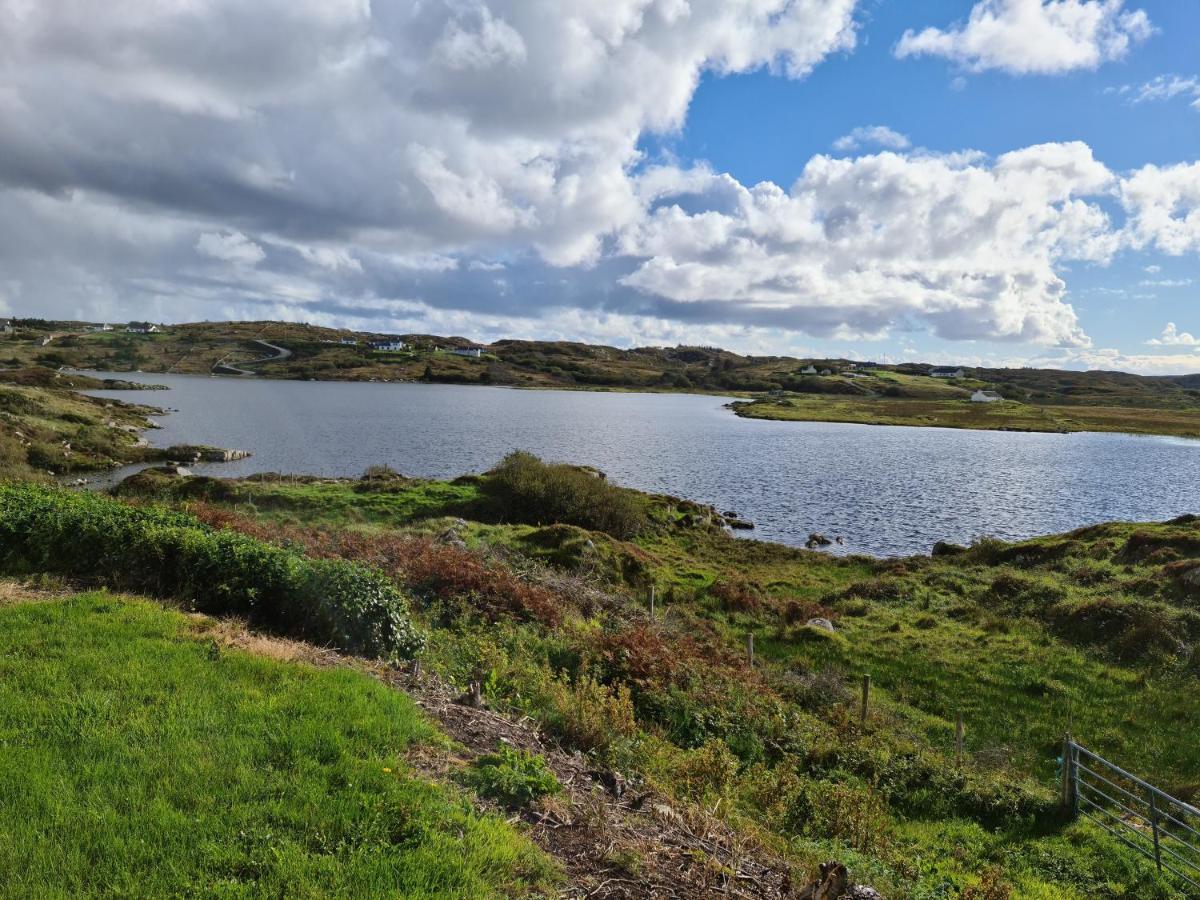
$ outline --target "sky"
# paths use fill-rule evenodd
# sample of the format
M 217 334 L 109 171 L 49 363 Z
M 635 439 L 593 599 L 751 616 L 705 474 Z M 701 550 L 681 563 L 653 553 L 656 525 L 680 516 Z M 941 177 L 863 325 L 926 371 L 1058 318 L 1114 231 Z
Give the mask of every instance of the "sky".
M 453 0 L 0 0 L 0 314 L 114 321 L 276 319 L 382 332 L 577 340 L 622 346 L 704 344 L 752 353 L 1178 373 L 1200 371 L 1200 6 L 1190 0 Z

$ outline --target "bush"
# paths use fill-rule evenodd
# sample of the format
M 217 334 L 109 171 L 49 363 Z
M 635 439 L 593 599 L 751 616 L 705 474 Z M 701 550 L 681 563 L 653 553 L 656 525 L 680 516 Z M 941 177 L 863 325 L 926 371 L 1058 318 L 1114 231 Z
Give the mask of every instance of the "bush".
M 605 532 L 622 539 L 632 538 L 646 529 L 648 520 L 644 501 L 635 494 L 609 484 L 602 476 L 566 464 L 548 464 L 528 452 L 516 451 L 508 455 L 489 474 L 483 485 L 484 493 L 494 502 L 498 515 L 509 521 L 538 525 L 567 524 Z
M 100 581 L 117 587 L 185 600 L 206 613 L 243 615 L 258 625 L 362 655 L 387 658 L 407 658 L 421 651 L 424 638 L 409 619 L 406 600 L 392 583 L 373 570 L 342 560 L 312 560 L 294 551 L 233 532 L 212 530 L 191 517 L 155 507 L 132 507 L 92 493 L 74 493 L 30 485 L 0 486 L 0 569 L 11 572 L 49 572 Z
M 482 796 L 493 800 L 509 808 L 520 808 L 543 796 L 560 792 L 561 785 L 542 757 L 507 746 L 501 746 L 497 752 L 480 757 L 465 775 L 465 780 Z

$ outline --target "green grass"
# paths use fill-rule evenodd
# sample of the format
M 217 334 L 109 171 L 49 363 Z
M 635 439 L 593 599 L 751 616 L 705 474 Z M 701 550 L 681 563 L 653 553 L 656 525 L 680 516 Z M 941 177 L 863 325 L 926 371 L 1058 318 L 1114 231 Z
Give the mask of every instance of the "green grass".
M 531 718 L 566 747 L 589 754 L 595 765 L 645 780 L 681 805 L 717 812 L 732 827 L 778 852 L 802 873 L 833 857 L 890 898 L 957 897 L 992 880 L 1017 897 L 1179 897 L 1152 865 L 1084 823 L 1064 823 L 1056 798 L 1056 757 L 1067 725 L 1082 743 L 1188 801 L 1200 799 L 1200 753 L 1191 737 L 1200 713 L 1200 612 L 1200 523 L 1187 518 L 1154 525 L 1116 523 L 1010 545 L 995 541 L 902 560 L 840 557 L 731 537 L 698 504 L 642 494 L 647 526 L 630 540 L 577 526 L 507 524 L 486 504 L 488 475 L 449 485 L 391 479 L 362 482 L 165 480 L 141 499 L 209 498 L 192 510 L 205 521 L 288 542 L 295 552 L 336 553 L 377 566 L 415 599 L 415 614 L 430 635 L 423 665 L 460 688 L 480 678 L 489 705 Z M 463 488 L 481 498 L 460 508 L 471 520 L 447 540 L 440 507 L 415 501 Z M 365 525 L 352 513 L 359 498 L 424 511 L 414 517 L 371 512 Z M 857 720 L 857 687 L 864 672 L 873 676 L 871 715 L 864 727 Z M 953 752 L 954 720 L 961 713 L 966 726 L 965 761 L 958 767 Z M 264 497 L 286 492 L 289 528 L 279 528 L 280 507 Z M 657 588 L 658 619 L 648 622 L 644 608 L 651 583 Z M 835 635 L 805 625 L 814 615 L 834 619 Z M 756 666 L 745 666 L 746 634 L 755 634 Z
M 1102 431 L 1200 437 L 1200 410 L 1128 407 L 1124 406 L 1034 405 L 1008 400 L 996 403 L 973 403 L 964 398 L 946 399 L 820 396 L 805 395 L 778 399 L 774 398 L 734 403 L 732 407 L 738 416 L 781 421 L 815 421 L 995 430 L 1050 432 Z
M 0 894 L 10 897 L 125 896 L 323 897 L 327 896 L 506 897 L 549 886 L 553 872 L 533 846 L 498 818 L 475 814 L 457 791 L 420 780 L 408 769 L 404 753 L 416 744 L 444 742 L 407 697 L 351 670 L 314 668 L 222 648 L 206 634 L 204 624 L 144 601 L 95 592 L 58 601 L 0 606 Z

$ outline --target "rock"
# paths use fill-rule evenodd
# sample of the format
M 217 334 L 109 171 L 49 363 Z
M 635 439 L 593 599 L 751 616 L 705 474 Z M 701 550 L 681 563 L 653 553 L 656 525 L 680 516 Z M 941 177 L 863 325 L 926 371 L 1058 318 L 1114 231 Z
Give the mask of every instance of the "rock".
M 620 773 L 613 771 L 595 770 L 588 773 L 590 777 L 602 784 L 605 788 L 613 797 L 620 799 L 624 794 L 628 785 L 627 781 Z
M 827 546 L 833 543 L 830 539 L 823 534 L 814 532 L 810 534 L 806 542 L 805 546 L 810 549 L 823 546 Z
M 747 520 L 740 519 L 735 517 L 731 518 L 727 516 L 724 520 L 726 525 L 732 529 L 739 530 L 749 530 L 755 527 L 753 523 Z
M 816 628 L 832 632 L 836 630 L 834 625 L 829 619 L 821 617 L 815 617 L 809 619 L 806 623 L 807 626 Z
M 884 900 L 883 895 L 873 888 L 865 885 L 855 885 L 846 893 L 845 897 L 849 900 Z
M 839 900 L 846 892 L 849 886 L 849 880 L 847 871 L 844 865 L 835 861 L 830 861 L 820 865 L 820 878 L 799 894 L 800 900 Z
M 722 516 L 727 519 L 739 519 L 742 517 L 736 511 L 729 510 L 722 512 Z
M 965 552 L 967 548 L 961 545 L 956 544 L 944 541 L 938 541 L 932 546 L 931 555 L 936 556 L 953 556 Z

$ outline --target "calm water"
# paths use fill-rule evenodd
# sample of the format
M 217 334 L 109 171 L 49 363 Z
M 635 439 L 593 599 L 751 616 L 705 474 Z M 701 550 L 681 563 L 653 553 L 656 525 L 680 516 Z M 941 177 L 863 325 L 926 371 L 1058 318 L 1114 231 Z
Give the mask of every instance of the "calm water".
M 154 444 L 197 443 L 251 450 L 255 456 L 242 462 L 198 466 L 198 471 L 233 476 L 269 471 L 355 476 L 372 464 L 385 463 L 408 475 L 441 478 L 485 470 L 514 448 L 527 449 L 545 458 L 593 465 L 623 485 L 682 496 L 738 512 L 756 523 L 753 536 L 800 545 L 813 530 L 846 539 L 840 551 L 890 555 L 927 551 L 937 539 L 965 542 L 982 535 L 1017 539 L 1107 520 L 1157 520 L 1200 510 L 1194 488 L 1200 481 L 1200 441 L 1101 434 L 1033 434 L 819 423 L 786 423 L 740 419 L 722 407 L 725 399 L 705 396 L 529 391 L 469 386 L 321 383 L 158 375 L 134 377 L 171 386 L 170 392 L 94 392 L 101 395 L 178 410 L 158 420 L 163 427 L 146 435 Z

